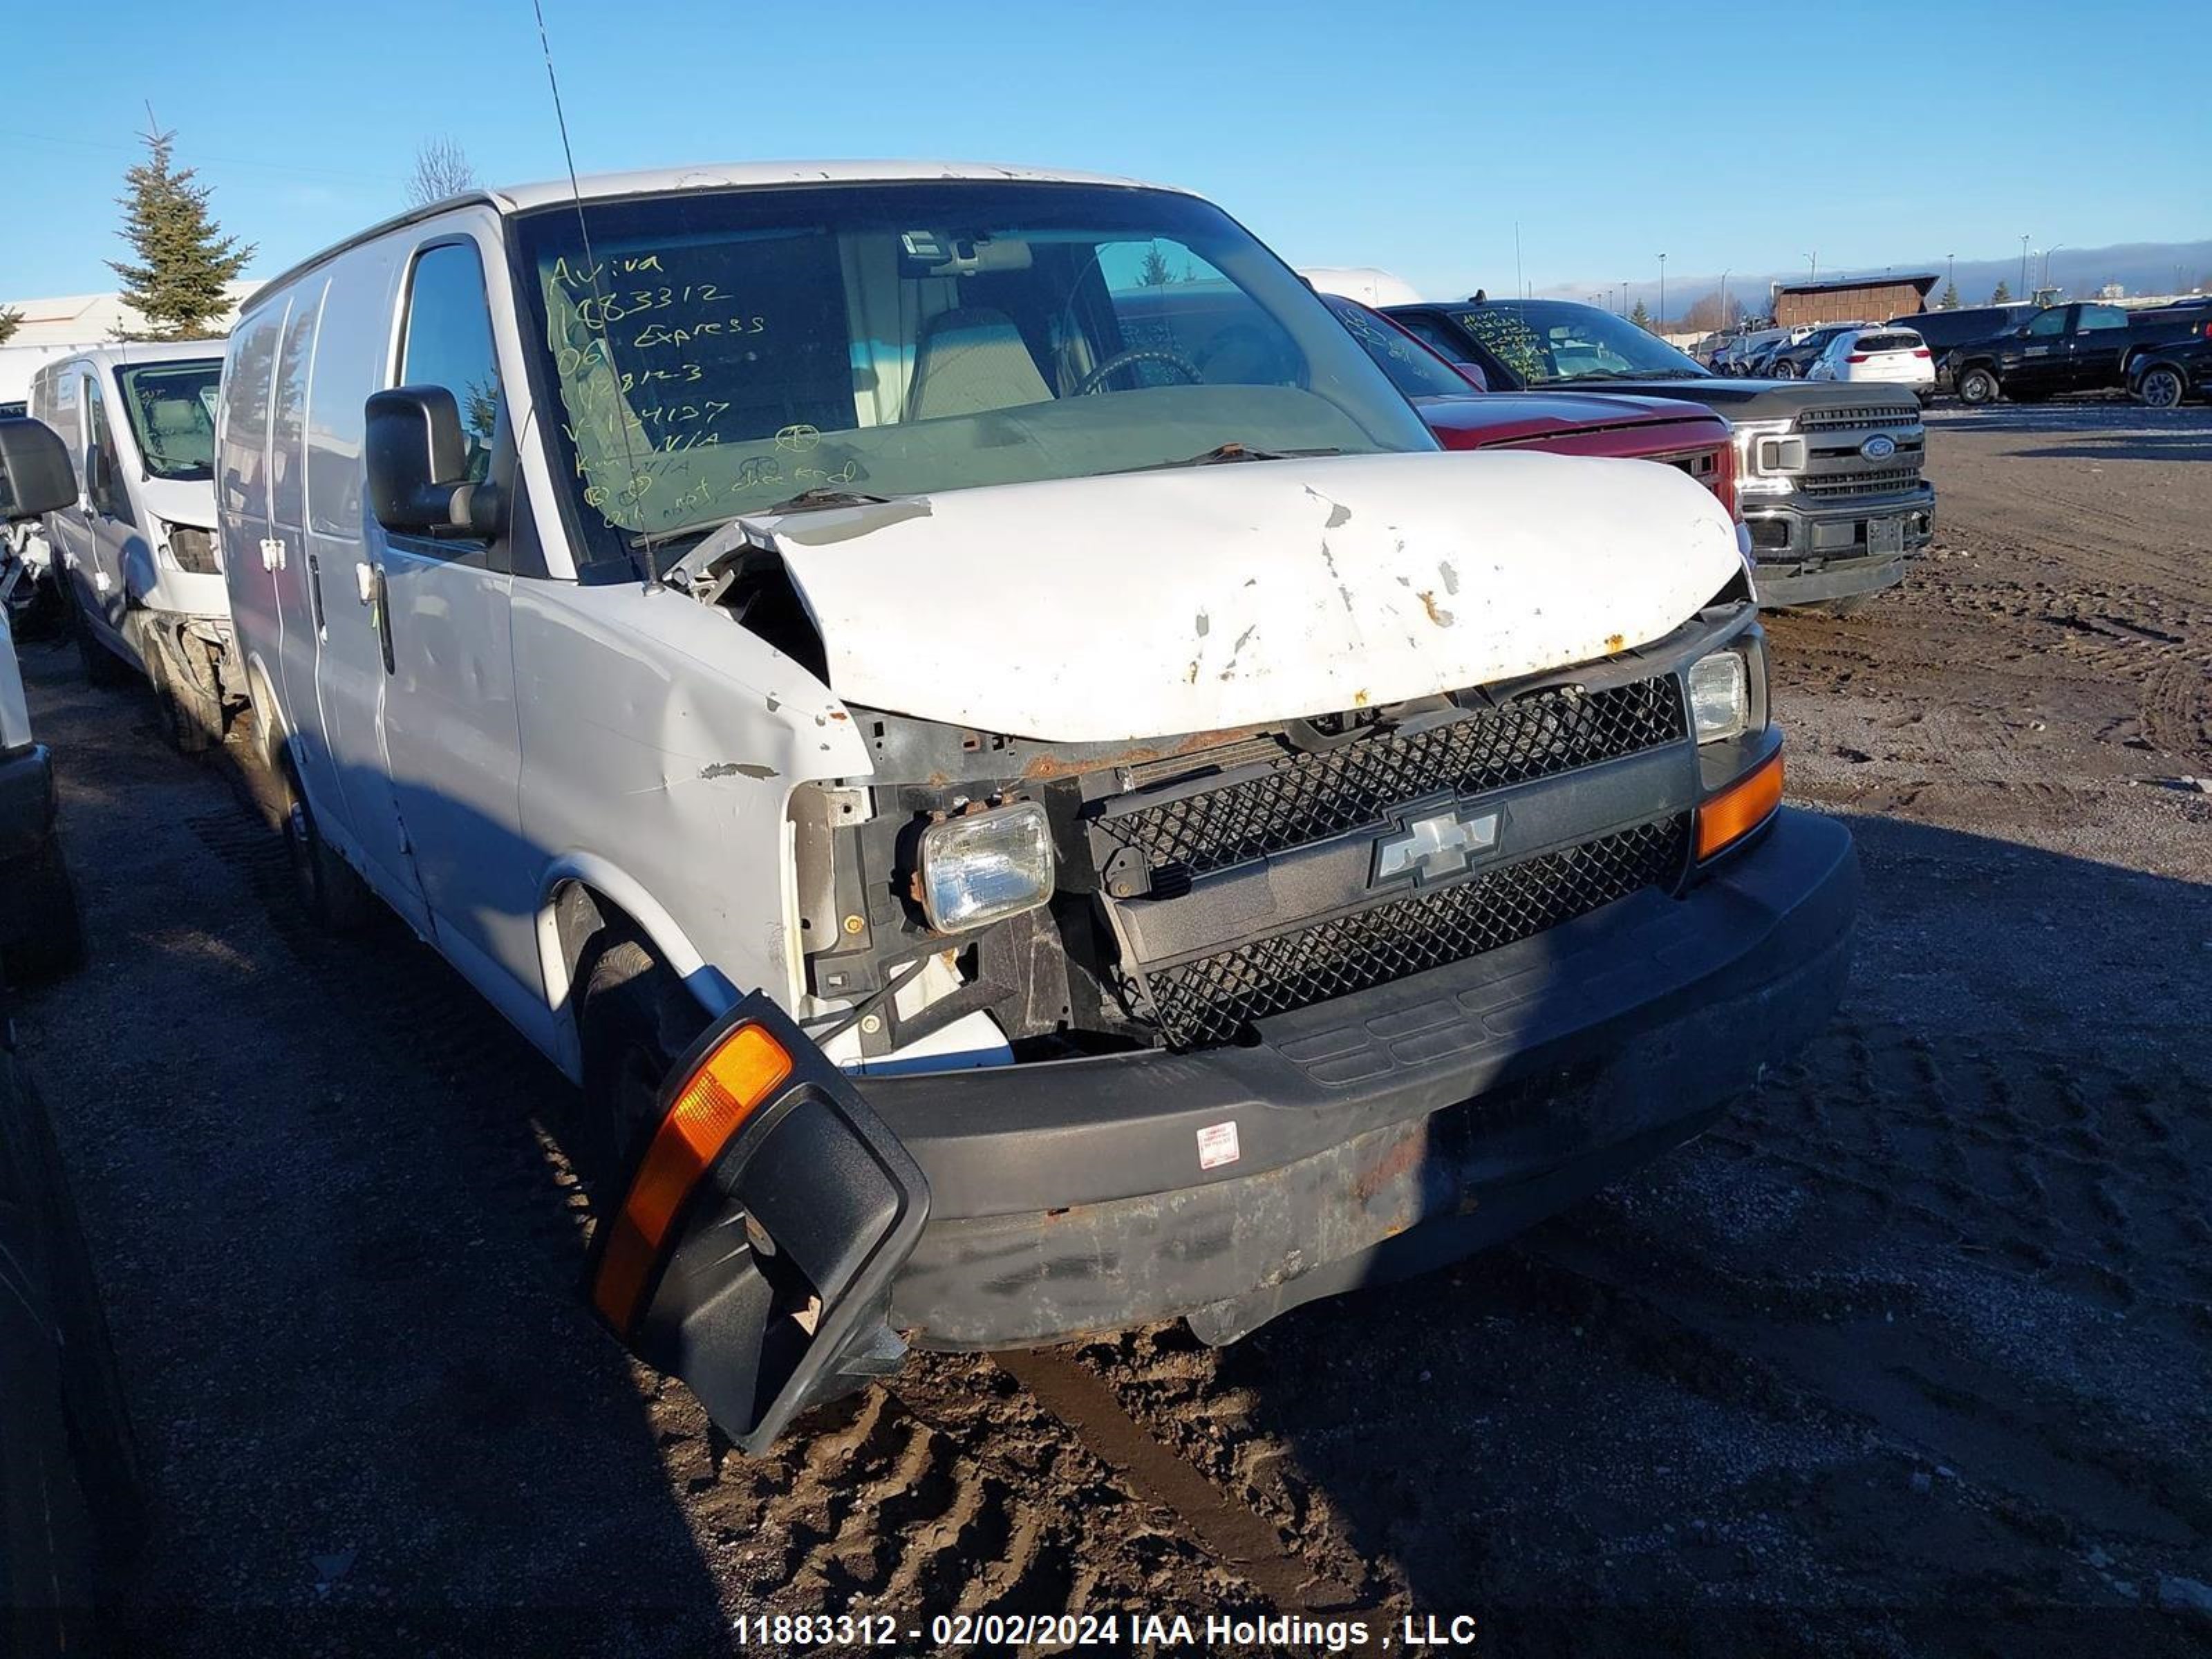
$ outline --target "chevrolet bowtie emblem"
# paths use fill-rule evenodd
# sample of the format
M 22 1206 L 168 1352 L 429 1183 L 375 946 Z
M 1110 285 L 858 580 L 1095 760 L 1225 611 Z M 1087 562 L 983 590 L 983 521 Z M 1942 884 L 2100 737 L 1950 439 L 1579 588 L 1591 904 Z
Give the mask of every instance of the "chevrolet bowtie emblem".
M 1466 872 L 1477 854 L 1494 850 L 1499 843 L 1501 813 L 1497 809 L 1448 808 L 1408 821 L 1402 832 L 1385 836 L 1376 842 L 1372 883 L 1376 884 L 1412 873 L 1420 882 L 1431 882 Z

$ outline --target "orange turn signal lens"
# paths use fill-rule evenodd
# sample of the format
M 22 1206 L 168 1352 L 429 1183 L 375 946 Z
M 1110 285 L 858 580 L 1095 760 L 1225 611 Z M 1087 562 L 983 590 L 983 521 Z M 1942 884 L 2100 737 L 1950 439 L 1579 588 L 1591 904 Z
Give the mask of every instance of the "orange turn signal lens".
M 1779 751 L 1699 806 L 1696 823 L 1696 851 L 1700 863 L 1717 854 L 1766 822 L 1781 803 L 1784 789 L 1784 762 Z
M 647 1284 L 685 1199 L 744 1123 L 768 1100 L 793 1070 L 793 1058 L 774 1037 L 757 1025 L 739 1025 L 712 1048 L 683 1085 L 650 1143 L 612 1227 L 594 1285 L 594 1304 L 617 1329 L 627 1332 L 641 1310 Z

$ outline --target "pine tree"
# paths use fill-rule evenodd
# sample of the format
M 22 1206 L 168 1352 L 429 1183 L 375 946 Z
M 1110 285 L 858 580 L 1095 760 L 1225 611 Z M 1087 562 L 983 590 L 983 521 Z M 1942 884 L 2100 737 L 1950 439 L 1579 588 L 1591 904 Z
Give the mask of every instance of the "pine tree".
M 1148 287 L 1170 285 L 1176 281 L 1166 257 L 1156 242 L 1146 249 L 1137 279 L 1139 285 Z
M 11 309 L 0 309 L 0 344 L 3 344 L 11 338 L 21 324 L 22 317 L 21 312 Z
M 2012 297 L 2008 284 L 2001 279 L 1996 284 L 1989 302 L 1992 305 L 2001 305 L 2009 302 Z
M 210 188 L 194 184 L 194 169 L 172 167 L 173 131 L 151 131 L 143 135 L 149 156 L 125 173 L 128 193 L 117 200 L 125 211 L 124 237 L 137 256 L 137 263 L 107 262 L 124 283 L 122 298 L 149 325 L 143 334 L 118 333 L 123 337 L 162 340 L 200 337 L 229 310 L 225 285 L 236 279 L 257 250 L 222 234 L 208 210 Z
M 1937 309 L 1950 310 L 1960 308 L 1961 300 L 1954 282 L 1949 282 L 1938 302 Z
M 1638 299 L 1628 319 L 1637 326 L 1650 331 L 1653 326 L 1652 319 L 1643 301 Z

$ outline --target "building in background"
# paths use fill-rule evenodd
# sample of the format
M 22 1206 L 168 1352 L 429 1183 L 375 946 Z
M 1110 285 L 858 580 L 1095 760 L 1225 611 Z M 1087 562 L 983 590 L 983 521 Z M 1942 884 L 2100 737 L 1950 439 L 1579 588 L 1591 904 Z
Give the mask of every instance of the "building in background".
M 0 311 L 18 313 L 21 322 L 4 345 L 0 345 L 0 413 L 21 413 L 33 378 L 43 363 L 88 347 L 112 343 L 122 334 L 143 330 L 144 320 L 114 293 L 30 299 L 0 299 Z M 213 330 L 215 337 L 227 332 L 240 304 L 259 284 L 242 280 L 228 285 L 231 311 Z
M 1941 273 L 1926 273 L 1774 284 L 1771 289 L 1773 326 L 1786 328 L 1808 324 L 1882 320 L 1927 310 L 1927 295 L 1942 279 Z

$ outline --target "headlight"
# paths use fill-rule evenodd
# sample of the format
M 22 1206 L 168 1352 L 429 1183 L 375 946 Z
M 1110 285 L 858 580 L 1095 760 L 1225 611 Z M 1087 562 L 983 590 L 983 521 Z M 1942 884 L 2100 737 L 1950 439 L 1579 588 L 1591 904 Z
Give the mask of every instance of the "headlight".
M 922 909 L 932 928 L 948 933 L 976 927 L 1044 905 L 1054 892 L 1053 847 L 1044 808 L 1039 803 L 1027 802 L 948 819 L 926 829 L 920 844 L 918 886 Z
M 156 544 L 161 563 L 184 573 L 206 574 L 222 574 L 213 534 L 205 528 L 164 524 L 165 533 Z
M 1807 448 L 1802 436 L 1790 436 L 1791 422 L 1785 421 L 1734 422 L 1733 434 L 1737 453 L 1739 495 L 1747 495 L 1788 494 L 1795 486 L 1793 474 L 1802 471 L 1807 463 Z
M 1738 736 L 1748 728 L 1752 708 L 1745 659 L 1734 649 L 1723 649 L 1702 658 L 1692 666 L 1687 678 L 1696 741 L 1701 744 Z

